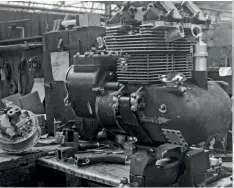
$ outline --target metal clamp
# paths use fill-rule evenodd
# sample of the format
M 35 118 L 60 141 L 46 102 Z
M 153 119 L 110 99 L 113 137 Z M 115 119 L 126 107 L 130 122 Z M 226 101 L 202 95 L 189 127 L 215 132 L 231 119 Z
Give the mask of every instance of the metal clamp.
M 74 157 L 77 152 L 78 154 L 78 149 L 77 149 L 73 147 L 61 147 L 63 148 L 58 148 L 56 151 L 56 159 L 59 160 L 63 160 L 61 161 L 65 162 L 71 157 L 75 158 Z

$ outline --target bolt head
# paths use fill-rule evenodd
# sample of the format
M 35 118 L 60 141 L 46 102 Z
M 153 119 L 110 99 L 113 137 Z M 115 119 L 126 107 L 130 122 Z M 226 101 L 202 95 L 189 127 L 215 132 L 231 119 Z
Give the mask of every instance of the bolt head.
M 120 183 L 123 184 L 128 184 L 128 179 L 125 177 L 124 177 L 120 179 Z
M 131 106 L 131 110 L 133 111 L 137 111 L 137 108 L 133 106 Z
M 151 147 L 149 150 L 150 153 L 154 153 L 154 151 Z
M 130 97 L 135 99 L 137 97 L 136 93 L 132 93 L 131 95 L 132 96 Z

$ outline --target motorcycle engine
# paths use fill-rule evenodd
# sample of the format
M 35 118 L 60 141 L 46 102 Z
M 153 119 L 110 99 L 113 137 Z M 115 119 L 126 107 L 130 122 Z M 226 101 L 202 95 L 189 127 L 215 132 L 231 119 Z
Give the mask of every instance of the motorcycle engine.
M 145 145 L 157 145 L 157 143 L 171 143 L 184 146 L 188 146 L 205 142 L 209 142 L 214 138 L 223 138 L 227 133 L 231 123 L 231 100 L 224 90 L 216 83 L 207 79 L 207 45 L 203 41 L 203 32 L 210 27 L 210 21 L 197 6 L 190 2 L 175 5 L 170 2 L 161 2 L 151 3 L 146 6 L 134 2 L 125 4 L 121 10 L 110 20 L 106 30 L 106 36 L 97 38 L 100 48 L 81 54 L 77 53 L 74 57 L 74 65 L 69 68 L 66 77 L 66 84 L 68 95 L 64 101 L 72 107 L 77 116 L 85 118 L 94 118 L 108 130 L 114 133 L 128 135 L 136 137 L 139 143 Z

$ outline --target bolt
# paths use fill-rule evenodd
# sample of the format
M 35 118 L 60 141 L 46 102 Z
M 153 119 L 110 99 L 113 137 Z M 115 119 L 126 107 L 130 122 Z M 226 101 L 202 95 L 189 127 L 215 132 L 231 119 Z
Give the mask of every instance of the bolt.
M 154 151 L 151 147 L 149 150 L 150 153 L 154 153 Z
M 135 106 L 131 106 L 131 110 L 133 111 L 137 111 L 137 108 Z
M 159 111 L 162 113 L 166 113 L 167 112 L 167 108 L 165 104 L 161 104 Z
M 112 107 L 113 109 L 117 109 L 118 107 L 118 105 L 117 104 L 113 104 Z
M 113 76 L 114 73 L 113 72 L 109 72 L 109 76 Z
M 132 93 L 131 95 L 131 99 L 132 98 L 136 99 L 137 96 L 136 93 Z
M 128 179 L 126 177 L 122 177 L 124 178 L 121 178 L 120 182 L 123 184 L 128 184 Z
M 148 6 L 148 7 L 153 8 L 154 7 L 153 3 L 149 3 Z
M 186 87 L 180 86 L 179 88 L 179 92 L 183 93 L 186 92 L 187 88 L 186 90 Z

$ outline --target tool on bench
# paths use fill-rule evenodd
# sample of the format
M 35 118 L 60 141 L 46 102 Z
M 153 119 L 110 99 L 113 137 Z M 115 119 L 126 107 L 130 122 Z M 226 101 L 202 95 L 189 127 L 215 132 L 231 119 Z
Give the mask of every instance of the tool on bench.
M 130 157 L 126 155 L 122 154 L 125 153 L 122 151 L 120 152 L 109 152 L 99 153 L 89 154 L 85 155 L 75 154 L 75 163 L 77 166 L 81 166 L 94 164 L 99 163 L 106 163 L 123 164 L 130 164 Z
M 77 148 L 71 147 L 60 147 L 62 148 L 58 148 L 56 154 L 56 159 L 59 160 L 63 160 L 61 161 L 65 162 L 69 159 L 67 158 L 73 157 L 74 159 L 74 156 L 77 152 L 78 154 L 78 152 Z
M 53 151 L 49 151 L 45 157 L 47 159 L 52 158 L 56 155 L 56 151 L 54 149 Z
M 63 140 L 61 144 L 61 146 L 65 146 L 76 147 L 76 149 L 78 145 L 77 145 L 79 140 L 79 136 L 78 132 L 76 128 L 75 121 L 69 121 L 69 122 L 56 128 L 56 131 L 62 131 L 63 133 Z M 58 121 L 54 121 L 54 124 L 57 124 Z
M 90 149 L 101 148 L 108 146 L 104 144 L 100 144 L 99 142 L 82 142 L 78 144 L 78 150 L 81 151 Z
M 76 121 L 70 121 L 67 123 L 63 125 L 59 126 L 61 122 L 57 120 L 54 120 L 54 124 L 56 125 L 56 131 L 60 131 L 64 132 L 62 134 L 63 136 L 61 144 L 60 142 L 61 147 L 59 147 L 56 151 L 56 158 L 57 160 L 61 160 L 65 162 L 71 157 L 74 157 L 74 154 L 78 152 L 78 147 L 79 135 L 76 129 L 75 122 Z
M 79 152 L 77 151 L 84 151 L 88 149 L 93 149 L 97 148 L 106 147 L 106 145 L 105 144 L 101 144 L 98 142 L 85 142 L 79 141 L 79 135 L 75 125 L 75 121 L 69 121 L 69 122 L 56 128 L 56 131 L 62 131 L 63 133 L 63 140 L 60 145 L 62 146 L 56 150 L 56 156 L 57 160 L 67 161 L 69 157 L 74 157 L 75 154 Z M 55 120 L 54 122 L 57 126 L 57 122 L 60 122 Z
M 61 160 L 65 162 L 66 160 L 67 162 L 68 158 L 74 157 L 75 154 L 80 153 L 91 152 L 90 149 L 95 148 L 103 148 L 108 147 L 103 144 L 101 144 L 97 142 L 81 142 L 81 143 L 74 144 L 78 146 L 77 147 L 67 146 L 61 145 L 56 151 L 56 156 L 57 160 Z M 89 149 L 89 150 L 89 151 L 87 150 L 85 149 Z M 94 152 L 96 152 L 97 151 L 93 151 Z
M 129 156 L 123 155 L 123 151 L 112 152 L 108 152 L 103 150 L 105 148 L 110 148 L 110 146 L 105 144 L 102 144 L 98 142 L 85 142 L 79 141 L 79 138 L 77 137 L 78 133 L 74 124 L 74 120 L 67 123 L 67 124 L 59 126 L 56 130 L 59 131 L 63 130 L 63 134 L 64 138 L 62 144 L 61 142 L 61 147 L 59 147 L 56 151 L 56 159 L 65 162 L 71 157 L 75 159 L 75 165 L 76 163 L 78 167 L 79 166 L 98 163 L 102 162 L 120 164 L 127 164 L 129 160 Z

